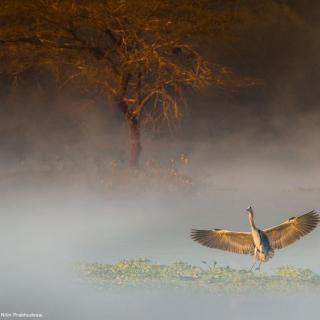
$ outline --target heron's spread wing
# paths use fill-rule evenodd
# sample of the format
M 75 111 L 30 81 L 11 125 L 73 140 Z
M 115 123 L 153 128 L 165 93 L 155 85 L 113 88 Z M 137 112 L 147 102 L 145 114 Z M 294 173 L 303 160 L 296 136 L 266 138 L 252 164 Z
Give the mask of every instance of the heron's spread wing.
M 254 250 L 254 246 L 251 233 L 247 232 L 236 232 L 225 230 L 220 229 L 208 230 L 198 230 L 192 229 L 191 234 L 191 238 L 196 241 L 205 246 L 209 247 L 241 254 L 253 254 Z
M 320 220 L 320 215 L 315 211 L 313 210 L 305 214 L 297 217 L 293 217 L 281 224 L 277 226 L 264 230 L 269 240 L 271 247 L 275 249 L 280 249 L 287 246 L 310 232 L 316 227 Z

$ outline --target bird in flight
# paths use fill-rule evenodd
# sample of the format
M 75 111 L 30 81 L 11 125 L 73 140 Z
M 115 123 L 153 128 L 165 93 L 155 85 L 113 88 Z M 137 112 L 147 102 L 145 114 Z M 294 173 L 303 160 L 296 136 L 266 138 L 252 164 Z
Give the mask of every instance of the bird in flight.
M 279 225 L 263 230 L 258 229 L 254 222 L 254 214 L 251 206 L 246 209 L 247 211 L 251 228 L 251 232 L 237 232 L 220 229 L 206 230 L 200 230 L 192 229 L 191 234 L 191 238 L 203 245 L 208 247 L 232 252 L 240 254 L 249 254 L 253 256 L 254 262 L 250 270 L 259 262 L 257 270 L 259 270 L 262 262 L 265 262 L 274 256 L 274 250 L 283 248 L 287 246 L 309 233 L 314 229 L 315 229 L 320 221 L 320 215 L 314 210 L 299 216 L 291 218 Z

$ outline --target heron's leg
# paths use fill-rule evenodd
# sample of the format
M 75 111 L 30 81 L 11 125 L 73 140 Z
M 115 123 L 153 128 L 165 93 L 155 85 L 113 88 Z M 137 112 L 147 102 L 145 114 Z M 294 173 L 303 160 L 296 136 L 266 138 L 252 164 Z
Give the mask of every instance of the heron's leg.
M 258 270 L 260 271 L 260 266 L 261 268 L 262 261 L 259 261 L 259 264 L 257 268 L 255 269 Z
M 251 267 L 249 271 L 251 272 L 256 263 L 256 262 L 255 260 Z
M 249 271 L 252 271 L 253 267 L 255 266 L 257 262 L 255 258 L 254 261 Z
M 253 258 L 253 263 L 249 271 L 251 272 L 253 268 L 256 264 L 257 260 L 256 259 L 256 255 L 254 255 Z
M 253 263 L 249 271 L 251 272 L 257 261 L 257 249 L 255 246 L 254 250 L 253 259 Z

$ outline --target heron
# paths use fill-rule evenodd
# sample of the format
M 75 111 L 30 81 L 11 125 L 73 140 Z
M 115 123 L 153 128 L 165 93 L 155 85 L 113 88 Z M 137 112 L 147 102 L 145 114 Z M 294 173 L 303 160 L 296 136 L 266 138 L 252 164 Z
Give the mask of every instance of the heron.
M 254 220 L 254 213 L 251 206 L 246 209 L 251 227 L 251 232 L 238 232 L 221 229 L 203 230 L 191 229 L 191 238 L 201 244 L 208 247 L 232 252 L 240 254 L 249 254 L 253 256 L 253 264 L 250 269 L 251 272 L 253 268 L 259 261 L 259 266 L 255 269 L 260 271 L 261 263 L 266 262 L 273 257 L 275 249 L 280 249 L 286 247 L 315 229 L 320 221 L 320 215 L 314 210 L 296 217 L 292 217 L 279 225 L 263 230 L 256 227 Z

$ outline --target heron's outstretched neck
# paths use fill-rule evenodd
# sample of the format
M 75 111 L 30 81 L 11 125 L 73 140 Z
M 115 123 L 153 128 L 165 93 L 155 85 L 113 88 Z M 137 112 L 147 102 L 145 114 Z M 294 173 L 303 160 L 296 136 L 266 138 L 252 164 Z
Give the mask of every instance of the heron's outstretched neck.
M 251 228 L 255 230 L 257 229 L 255 225 L 253 215 L 253 211 L 251 207 L 250 206 L 247 210 L 247 211 L 249 215 L 249 221 Z
M 249 222 L 252 229 L 257 229 L 254 222 L 253 215 L 250 211 L 249 216 Z

